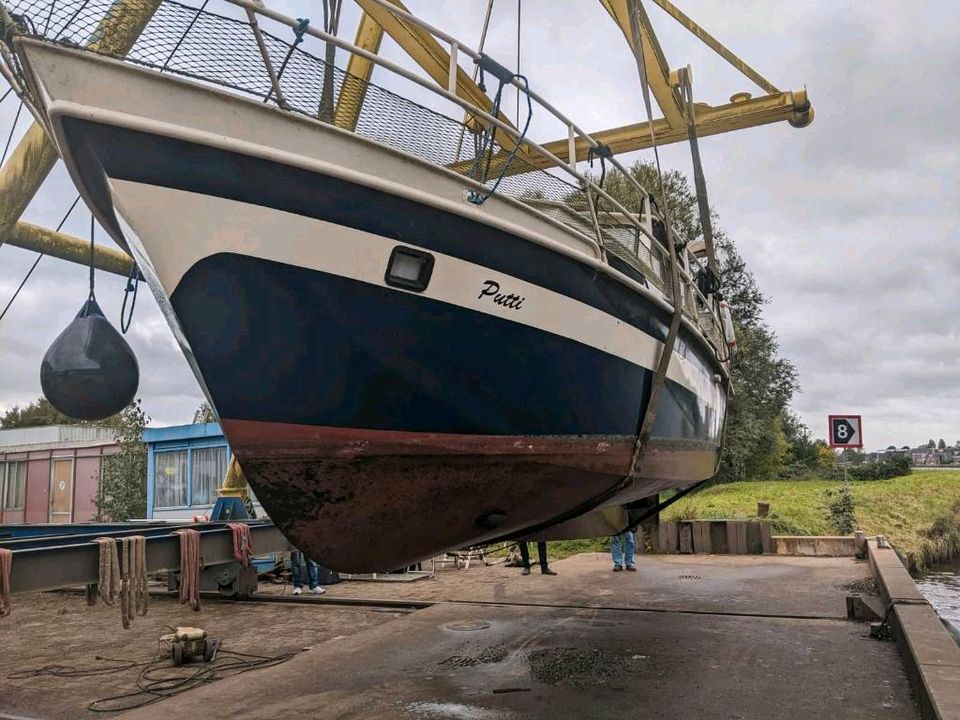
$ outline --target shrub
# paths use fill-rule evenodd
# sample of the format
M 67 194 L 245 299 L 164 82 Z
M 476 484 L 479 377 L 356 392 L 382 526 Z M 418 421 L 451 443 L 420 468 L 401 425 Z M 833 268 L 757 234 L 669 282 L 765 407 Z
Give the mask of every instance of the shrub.
M 826 490 L 827 508 L 830 514 L 830 520 L 839 535 L 848 535 L 853 531 L 855 520 L 855 501 L 849 483 L 845 483 L 838 488 Z
M 875 462 L 847 467 L 846 477 L 851 480 L 862 481 L 887 479 L 907 475 L 912 471 L 909 458 L 904 454 L 887 455 Z M 837 467 L 830 470 L 829 479 L 844 480 L 844 468 Z

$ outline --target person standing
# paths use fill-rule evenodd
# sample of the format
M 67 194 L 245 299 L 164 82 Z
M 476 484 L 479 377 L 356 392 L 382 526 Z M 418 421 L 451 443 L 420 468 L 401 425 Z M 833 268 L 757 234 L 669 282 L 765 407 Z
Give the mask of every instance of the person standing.
M 546 542 L 537 542 L 538 557 L 542 575 L 557 575 L 557 572 L 548 567 Z M 528 546 L 527 542 L 520 542 L 518 545 L 520 551 L 523 568 L 520 574 L 525 575 L 530 575 L 530 559 Z
M 629 571 L 636 571 L 634 555 L 635 549 L 635 535 L 632 530 L 628 530 L 621 534 L 611 537 L 611 552 L 614 572 L 622 571 L 624 567 Z
M 310 592 L 314 594 L 323 594 L 327 591 L 319 584 L 319 571 L 317 563 L 300 551 L 295 550 L 291 552 L 291 566 L 294 588 L 293 595 L 301 595 L 303 591 L 301 564 L 301 557 L 306 566 L 308 580 Z

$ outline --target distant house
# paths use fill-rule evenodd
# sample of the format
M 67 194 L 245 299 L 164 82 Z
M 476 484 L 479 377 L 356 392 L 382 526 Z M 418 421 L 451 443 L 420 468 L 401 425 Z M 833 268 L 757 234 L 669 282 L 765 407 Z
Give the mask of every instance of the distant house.
M 0 430 L 0 524 L 85 522 L 94 519 L 96 512 L 95 499 L 102 476 L 103 460 L 118 451 L 113 429 L 87 426 L 53 425 Z
M 147 428 L 142 435 L 148 449 L 147 492 L 147 517 L 151 519 L 183 519 L 208 514 L 212 509 L 232 454 L 223 432 L 217 423 L 201 423 L 159 428 Z M 254 507 L 259 517 L 265 517 L 265 512 L 255 500 Z

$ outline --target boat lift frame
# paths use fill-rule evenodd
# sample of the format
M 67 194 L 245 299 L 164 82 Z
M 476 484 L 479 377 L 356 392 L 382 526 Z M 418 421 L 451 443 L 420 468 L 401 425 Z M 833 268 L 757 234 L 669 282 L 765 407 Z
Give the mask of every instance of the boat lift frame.
M 232 533 L 226 522 L 172 523 L 141 522 L 92 524 L 0 526 L 0 549 L 12 550 L 10 589 L 12 595 L 70 588 L 95 584 L 99 578 L 100 548 L 97 538 L 106 537 L 116 539 L 138 535 L 146 537 L 146 562 L 148 575 L 180 570 L 180 537 L 173 533 L 177 530 L 188 529 L 199 531 L 200 540 L 201 572 L 227 570 L 227 576 L 237 575 L 228 565 L 240 566 L 234 557 Z M 276 526 L 269 520 L 243 521 L 249 526 L 252 547 L 258 556 L 287 552 L 293 548 Z

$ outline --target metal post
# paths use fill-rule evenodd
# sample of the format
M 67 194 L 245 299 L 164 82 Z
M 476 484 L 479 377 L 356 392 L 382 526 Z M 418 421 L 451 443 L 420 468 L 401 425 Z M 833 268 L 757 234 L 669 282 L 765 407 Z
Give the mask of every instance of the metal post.
M 448 91 L 454 94 L 457 92 L 457 82 L 458 54 L 459 46 L 457 42 L 452 42 L 450 46 L 450 58 L 448 84 Z
M 281 90 L 278 77 L 274 69 L 268 53 L 255 15 L 251 9 L 247 8 L 246 12 L 248 17 L 249 23 L 253 32 L 262 58 L 270 79 L 272 88 L 278 105 L 286 109 L 287 105 Z
M 35 122 L 28 130 L 10 156 L 7 162 L 0 170 L 0 246 L 9 237 L 20 217 L 52 169 L 58 158 L 57 151 L 41 126 Z M 92 35 L 93 40 L 87 47 L 92 51 L 121 58 L 129 51 L 159 6 L 162 0 L 117 0 Z

